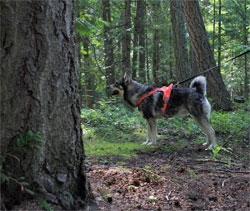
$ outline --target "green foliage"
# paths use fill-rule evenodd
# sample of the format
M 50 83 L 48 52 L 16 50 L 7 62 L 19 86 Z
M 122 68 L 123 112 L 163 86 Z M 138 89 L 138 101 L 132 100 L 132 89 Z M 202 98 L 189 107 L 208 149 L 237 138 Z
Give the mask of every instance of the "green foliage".
M 81 117 L 83 118 L 84 124 L 84 131 L 90 129 L 95 126 L 96 130 L 92 133 L 96 133 L 98 130 L 98 134 L 107 138 L 118 140 L 122 138 L 123 133 L 132 133 L 141 132 L 141 128 L 145 123 L 143 119 L 139 116 L 138 112 L 130 112 L 120 103 L 118 104 L 113 102 L 113 100 L 108 100 L 106 101 L 102 100 L 97 102 L 95 109 L 82 109 L 82 113 Z M 140 128 L 140 130 L 137 129 Z
M 39 198 L 38 201 L 38 206 L 42 209 L 46 210 L 47 211 L 54 211 L 53 207 L 44 200 Z
M 130 157 L 135 156 L 135 150 L 141 149 L 149 149 L 153 147 L 151 146 L 147 146 L 139 144 L 141 143 L 135 142 L 116 142 L 118 143 L 106 141 L 95 140 L 91 143 L 87 144 L 85 144 L 85 152 L 87 156 L 94 156 L 113 155 L 118 155 L 126 157 Z
M 228 112 L 221 112 L 213 111 L 211 114 L 211 122 L 216 132 L 221 134 L 222 135 L 226 135 L 227 137 L 232 136 L 234 137 L 234 142 L 241 141 L 247 134 L 247 128 L 249 128 L 250 122 L 250 116 L 246 113 L 250 111 L 249 101 L 244 104 L 236 104 L 238 108 L 235 111 L 227 113 Z
M 213 156 L 212 157 L 213 160 L 217 160 L 217 159 L 222 157 L 223 156 L 219 153 L 222 151 L 229 152 L 227 153 L 232 153 L 232 149 L 231 148 L 227 148 L 220 146 L 216 146 L 216 148 L 212 149 Z
M 180 147 L 179 145 L 165 145 L 163 148 L 164 152 L 168 153 L 171 152 L 177 151 Z
M 7 159 L 7 157 L 10 157 L 18 162 L 18 165 L 20 165 L 20 159 L 15 155 L 11 153 L 26 153 L 34 149 L 40 149 L 40 144 L 44 142 L 44 141 L 40 135 L 40 133 L 34 133 L 30 130 L 27 131 L 27 132 L 20 134 L 17 135 L 13 148 L 13 151 L 2 154 L 1 155 L 0 174 L 0 178 L 1 184 L 5 184 L 8 185 L 11 181 L 19 185 L 22 193 L 26 193 L 32 195 L 33 197 L 36 193 L 29 188 L 30 184 L 25 181 L 25 177 L 21 177 L 17 178 L 10 172 L 7 170 L 6 172 L 3 168 Z
M 16 141 L 14 145 L 14 150 L 16 151 L 20 151 L 27 152 L 31 149 L 40 149 L 40 143 L 44 143 L 44 141 L 42 137 L 41 138 L 39 131 L 38 133 L 34 133 L 30 130 L 29 129 L 26 133 L 20 134 L 17 136 Z

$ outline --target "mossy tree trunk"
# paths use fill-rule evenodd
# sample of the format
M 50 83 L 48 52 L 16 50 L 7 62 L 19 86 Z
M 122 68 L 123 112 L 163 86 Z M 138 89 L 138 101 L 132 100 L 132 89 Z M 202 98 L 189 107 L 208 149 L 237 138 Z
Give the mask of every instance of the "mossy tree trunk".
M 81 207 L 86 207 L 87 201 L 91 196 L 84 168 L 84 152 L 80 119 L 80 105 L 78 93 L 78 65 L 75 47 L 73 1 L 33 1 L 29 0 L 23 1 L 0 1 L 1 11 L 1 73 L 0 77 L 1 83 L 1 155 L 12 155 L 5 157 L 3 170 L 12 174 L 13 178 L 24 177 L 30 188 L 38 195 L 49 202 L 59 205 L 64 209 L 77 209 Z M 27 134 L 27 131 L 32 131 L 32 134 L 40 134 L 44 142 L 40 143 L 40 148 L 28 146 L 28 150 L 19 152 L 13 148 L 19 134 Z M 2 186 L 1 191 L 6 203 L 13 205 L 25 199 L 27 195 L 23 194 L 19 184 L 11 180 L 8 186 Z

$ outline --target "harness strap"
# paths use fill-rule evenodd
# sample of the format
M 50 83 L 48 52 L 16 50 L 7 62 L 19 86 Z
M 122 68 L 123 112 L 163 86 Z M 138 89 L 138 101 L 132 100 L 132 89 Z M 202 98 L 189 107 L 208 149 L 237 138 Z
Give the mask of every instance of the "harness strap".
M 137 106 L 138 107 L 142 101 L 144 99 L 150 95 L 157 92 L 162 91 L 163 93 L 163 99 L 164 103 L 163 108 L 163 114 L 165 114 L 167 106 L 167 104 L 169 100 L 171 92 L 173 85 L 174 84 L 170 84 L 168 87 L 164 86 L 160 88 L 157 88 L 144 95 L 138 100 L 136 104 Z

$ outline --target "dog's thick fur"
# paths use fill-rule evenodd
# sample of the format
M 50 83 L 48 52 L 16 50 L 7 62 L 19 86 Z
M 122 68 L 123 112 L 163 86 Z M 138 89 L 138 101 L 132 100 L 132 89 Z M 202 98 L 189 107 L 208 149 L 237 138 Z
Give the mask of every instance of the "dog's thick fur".
M 165 117 L 167 118 L 175 116 L 190 114 L 194 120 L 202 129 L 206 133 L 207 137 L 207 141 L 204 145 L 209 148 L 213 148 L 216 146 L 216 142 L 215 133 L 209 122 L 211 107 L 205 95 L 206 89 L 206 78 L 202 76 L 194 78 L 190 85 L 190 88 L 172 88 L 170 97 L 165 114 L 163 114 L 163 104 L 164 104 L 162 92 L 157 92 L 145 98 L 141 103 L 137 109 L 142 113 L 143 117 L 147 120 L 148 128 L 148 136 L 147 140 L 143 143 L 148 145 L 152 144 L 156 144 L 157 130 L 156 121 L 158 118 Z M 133 80 L 125 73 L 122 79 L 116 82 L 108 87 L 110 95 L 120 95 L 123 97 L 125 105 L 129 108 L 135 108 L 137 102 L 141 97 L 155 88 L 155 87 L 144 85 L 137 82 Z

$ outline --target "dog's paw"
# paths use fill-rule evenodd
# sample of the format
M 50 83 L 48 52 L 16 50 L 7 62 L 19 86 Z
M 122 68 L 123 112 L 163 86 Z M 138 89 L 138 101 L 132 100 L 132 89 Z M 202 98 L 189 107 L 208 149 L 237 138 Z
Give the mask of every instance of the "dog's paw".
M 215 148 L 216 146 L 217 145 L 210 144 L 207 148 L 206 146 L 206 150 L 210 150 Z
M 146 145 L 150 142 L 147 140 L 140 145 Z

